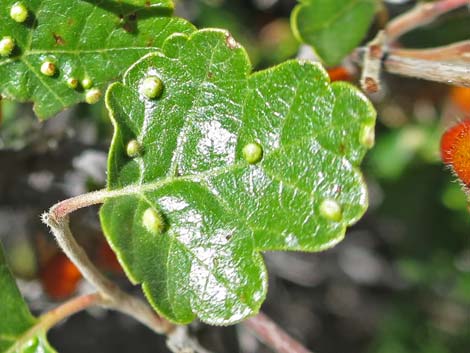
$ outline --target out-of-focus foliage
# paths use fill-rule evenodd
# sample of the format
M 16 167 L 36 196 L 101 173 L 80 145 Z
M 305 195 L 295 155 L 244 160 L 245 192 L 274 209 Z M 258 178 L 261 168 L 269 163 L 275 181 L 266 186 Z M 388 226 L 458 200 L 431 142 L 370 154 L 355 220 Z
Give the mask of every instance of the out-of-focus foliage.
M 292 29 L 299 40 L 312 46 L 326 65 L 336 65 L 340 63 L 343 58 L 359 45 L 366 35 L 374 16 L 378 2 L 375 0 L 299 0 L 299 5 L 293 10 L 291 18 Z

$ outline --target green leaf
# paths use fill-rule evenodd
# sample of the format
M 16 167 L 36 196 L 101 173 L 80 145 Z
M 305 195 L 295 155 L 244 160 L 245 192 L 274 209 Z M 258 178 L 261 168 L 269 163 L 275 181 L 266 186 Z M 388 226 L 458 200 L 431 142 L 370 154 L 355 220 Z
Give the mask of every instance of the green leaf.
M 151 0 L 153 1 L 145 0 L 107 0 L 107 1 L 127 4 L 139 7 L 156 8 L 166 8 L 173 9 L 174 5 L 172 0 Z M 87 1 L 91 1 L 93 0 L 89 0 Z
M 160 314 L 177 323 L 187 323 L 197 317 L 210 324 L 232 324 L 256 313 L 265 298 L 267 277 L 260 251 L 277 250 L 319 251 L 331 247 L 343 238 L 346 227 L 359 219 L 367 207 L 366 189 L 357 166 L 372 143 L 375 112 L 364 96 L 352 86 L 345 83 L 329 83 L 327 74 L 319 64 L 293 61 L 253 74 L 245 51 L 226 31 L 202 30 L 190 36 L 176 35 L 167 39 L 162 52 L 148 55 L 131 67 L 124 77 L 124 83 L 115 83 L 109 88 L 106 100 L 115 128 L 108 164 L 108 186 L 113 192 L 101 209 L 101 221 L 106 235 L 131 280 L 141 284 L 149 300 Z M 161 97 L 150 99 L 138 92 L 148 76 L 161 78 L 164 87 Z M 245 160 L 244 153 L 249 155 L 251 164 Z
M 295 7 L 291 16 L 291 26 L 295 35 L 300 41 L 311 45 L 319 56 L 327 65 L 331 66 L 339 64 L 343 58 L 359 45 L 364 38 L 373 19 L 377 4 L 377 0 L 299 0 L 300 4 Z
M 48 0 L 32 0 L 22 2 L 27 6 L 28 16 L 25 22 L 15 22 L 10 16 L 10 9 L 18 0 L 3 0 L 0 12 L 0 40 L 5 37 L 12 37 L 15 42 L 15 47 L 9 56 L 0 57 L 0 94 L 13 100 L 34 102 L 37 115 L 41 118 L 48 118 L 63 109 L 79 102 L 85 101 L 86 91 L 80 83 L 85 78 L 91 79 L 93 87 L 102 89 L 112 80 L 119 77 L 130 65 L 144 55 L 160 47 L 167 37 L 175 32 L 190 33 L 195 28 L 185 20 L 171 16 L 172 3 L 168 0 L 149 1 L 135 0 L 120 1 Z M 56 70 L 52 76 L 47 76 L 41 73 L 41 66 L 46 60 L 55 64 Z M 77 88 L 70 88 L 67 84 L 67 79 L 76 79 L 79 83 Z
M 0 342 L 0 353 L 33 353 L 37 352 L 54 353 L 55 351 L 48 343 L 44 332 L 40 330 L 33 335 L 27 333 L 38 321 L 33 317 L 28 308 L 16 285 L 15 281 L 8 268 L 1 244 L 0 246 Z

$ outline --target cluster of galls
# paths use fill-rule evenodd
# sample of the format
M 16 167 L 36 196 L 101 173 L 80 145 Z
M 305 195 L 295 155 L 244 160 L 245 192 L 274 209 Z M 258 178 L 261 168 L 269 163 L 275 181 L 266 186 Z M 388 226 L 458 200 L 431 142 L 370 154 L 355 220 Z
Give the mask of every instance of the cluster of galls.
M 82 88 L 86 90 L 85 97 L 85 101 L 90 104 L 95 104 L 101 99 L 102 93 L 98 88 L 92 88 L 93 84 L 92 80 L 86 77 L 81 82 Z M 29 18 L 29 12 L 26 6 L 21 2 L 16 2 L 10 9 L 10 17 L 14 22 L 23 23 Z M 4 36 L 0 41 L 0 57 L 7 57 L 11 56 L 15 48 L 16 44 L 15 40 L 10 36 Z M 51 59 L 49 59 L 42 62 L 40 69 L 41 74 L 50 77 L 56 76 L 58 71 L 56 61 Z M 68 87 L 75 90 L 79 87 L 79 81 L 75 78 L 71 77 L 67 79 L 66 83 Z

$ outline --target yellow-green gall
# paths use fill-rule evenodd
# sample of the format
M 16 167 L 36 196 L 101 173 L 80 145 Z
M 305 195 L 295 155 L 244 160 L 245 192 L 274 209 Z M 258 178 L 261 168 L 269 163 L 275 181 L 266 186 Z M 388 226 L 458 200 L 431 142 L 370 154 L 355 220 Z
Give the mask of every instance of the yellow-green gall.
M 137 140 L 132 140 L 127 144 L 126 151 L 128 156 L 132 158 L 136 157 L 139 155 L 140 155 L 141 150 L 141 146 Z
M 11 7 L 10 12 L 10 17 L 15 21 L 19 23 L 25 22 L 28 16 L 28 10 L 26 6 L 21 2 L 17 2 Z
M 149 208 L 144 211 L 142 218 L 142 221 L 145 228 L 150 232 L 155 234 L 159 234 L 163 232 L 165 224 L 164 225 L 164 220 L 159 212 L 151 208 Z
M 242 152 L 244 158 L 247 162 L 251 164 L 255 164 L 262 160 L 263 154 L 263 150 L 261 146 L 257 143 L 249 143 L 243 147 Z
M 48 76 L 50 77 L 55 75 L 57 69 L 56 64 L 51 61 L 47 60 L 48 61 L 43 62 L 41 66 L 40 70 L 43 75 Z
M 150 99 L 154 99 L 160 97 L 163 91 L 163 83 L 160 78 L 153 76 L 152 77 L 148 77 L 143 80 L 141 84 L 139 89 L 141 94 Z
M 334 221 L 337 222 L 341 221 L 342 217 L 342 210 L 340 205 L 334 200 L 330 199 L 326 199 L 321 203 L 320 208 L 320 212 L 321 216 L 328 220 Z
M 96 104 L 101 99 L 102 95 L 102 94 L 101 90 L 95 88 L 87 91 L 85 95 L 85 99 L 86 103 L 91 104 Z
M 75 78 L 68 78 L 67 81 L 67 86 L 72 89 L 76 89 L 78 86 L 78 80 Z
M 371 148 L 374 146 L 375 140 L 375 126 L 372 124 L 366 124 L 368 125 L 363 125 L 360 134 L 360 142 L 364 147 Z
M 81 82 L 82 87 L 85 89 L 91 89 L 89 88 L 93 87 L 93 82 L 89 77 L 85 77 Z
M 9 56 L 12 52 L 15 46 L 15 42 L 13 38 L 9 36 L 4 36 L 0 41 L 0 56 L 5 57 Z

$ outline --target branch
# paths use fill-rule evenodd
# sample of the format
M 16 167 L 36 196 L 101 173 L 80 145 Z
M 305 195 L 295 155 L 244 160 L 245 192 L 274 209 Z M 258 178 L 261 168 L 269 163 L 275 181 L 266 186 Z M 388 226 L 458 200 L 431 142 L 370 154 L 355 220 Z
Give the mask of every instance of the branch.
M 389 54 L 397 56 L 418 59 L 440 61 L 459 61 L 470 62 L 470 39 L 465 41 L 459 42 L 444 46 L 427 49 L 406 49 L 394 48 L 389 50 Z
M 278 326 L 268 317 L 264 314 L 260 312 L 257 316 L 246 320 L 243 324 L 254 332 L 258 339 L 278 353 L 313 353 L 308 350 Z
M 77 267 L 83 275 L 91 284 L 95 286 L 104 298 L 109 302 L 111 307 L 133 317 L 157 333 L 162 333 L 166 334 L 170 332 L 174 329 L 174 325 L 157 316 L 150 307 L 140 300 L 134 297 L 129 295 L 121 290 L 98 270 L 91 261 L 81 246 L 77 243 L 70 230 L 68 214 L 79 208 L 99 203 L 104 201 L 104 196 L 108 192 L 102 191 L 84 195 L 64 201 L 52 207 L 49 213 L 44 214 L 42 218 L 43 222 L 49 226 L 59 245 L 64 252 Z
M 431 3 L 419 4 L 412 10 L 396 18 L 389 23 L 385 30 L 388 41 L 392 42 L 402 35 L 418 27 L 422 26 L 431 22 L 441 15 L 451 11 L 459 7 L 470 4 L 469 0 L 441 0 Z
M 390 54 L 384 59 L 384 66 L 387 71 L 394 74 L 449 84 L 459 86 L 470 87 L 470 67 L 467 63 L 449 62 L 428 60 L 418 59 Z
M 385 37 L 383 31 L 380 31 L 377 35 L 367 46 L 363 55 L 363 68 L 360 83 L 365 92 L 370 93 L 377 93 L 380 89 L 380 76 L 382 64 L 382 59 L 384 55 L 384 45 Z
M 94 293 L 75 298 L 63 304 L 43 315 L 38 319 L 37 323 L 21 336 L 14 345 L 9 348 L 5 353 L 13 353 L 21 351 L 30 340 L 37 335 L 48 330 L 66 318 L 93 305 L 102 305 L 107 301 L 98 293 Z

